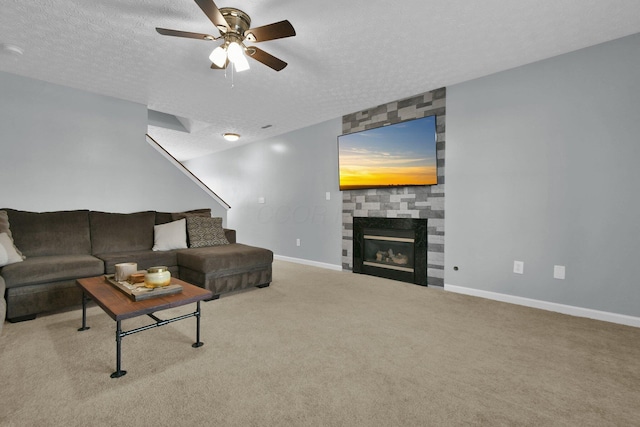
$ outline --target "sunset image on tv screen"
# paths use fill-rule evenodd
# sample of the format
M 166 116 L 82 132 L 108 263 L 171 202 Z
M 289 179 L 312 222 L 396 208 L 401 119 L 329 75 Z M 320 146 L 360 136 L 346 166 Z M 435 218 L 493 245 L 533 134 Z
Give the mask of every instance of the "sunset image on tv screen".
M 437 184 L 436 128 L 435 115 L 413 120 L 382 127 L 339 136 L 339 172 L 340 190 L 347 190 L 382 187 L 394 187 Z

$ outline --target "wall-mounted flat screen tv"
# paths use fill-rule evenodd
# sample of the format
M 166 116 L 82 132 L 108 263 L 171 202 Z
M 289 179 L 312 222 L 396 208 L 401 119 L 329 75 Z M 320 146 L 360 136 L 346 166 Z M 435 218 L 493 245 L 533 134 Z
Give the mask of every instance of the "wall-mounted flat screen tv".
M 436 116 L 429 116 L 411 120 L 380 127 L 338 136 L 339 168 L 339 180 L 340 190 L 352 190 L 370 188 L 415 186 L 436 185 L 437 181 L 436 120 Z

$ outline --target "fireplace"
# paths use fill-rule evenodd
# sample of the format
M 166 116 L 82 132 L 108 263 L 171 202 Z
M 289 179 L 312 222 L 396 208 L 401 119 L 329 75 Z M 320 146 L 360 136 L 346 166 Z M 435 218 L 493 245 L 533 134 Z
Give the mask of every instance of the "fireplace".
M 353 272 L 372 275 L 427 286 L 427 219 L 402 218 L 354 217 L 353 222 Z

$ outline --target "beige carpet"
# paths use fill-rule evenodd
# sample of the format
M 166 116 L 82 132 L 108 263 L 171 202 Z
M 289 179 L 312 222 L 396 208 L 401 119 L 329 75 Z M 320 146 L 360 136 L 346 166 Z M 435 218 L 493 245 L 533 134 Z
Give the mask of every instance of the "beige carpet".
M 276 261 L 272 286 L 229 295 L 203 305 L 203 347 L 194 350 L 195 322 L 193 318 L 123 338 L 123 367 L 129 374 L 116 380 L 108 377 L 115 368 L 115 323 L 95 305 L 88 310 L 89 331 L 77 332 L 82 317 L 79 309 L 39 317 L 33 321 L 5 325 L 0 338 L 0 426 L 77 426 L 98 425 L 167 426 L 190 425 L 225 426 L 431 426 L 488 425 L 628 426 L 640 424 L 640 329 L 562 315 L 356 274 L 344 273 Z M 125 330 L 139 326 L 151 319 L 143 318 L 124 322 Z M 160 318 L 190 311 L 184 307 L 160 313 Z

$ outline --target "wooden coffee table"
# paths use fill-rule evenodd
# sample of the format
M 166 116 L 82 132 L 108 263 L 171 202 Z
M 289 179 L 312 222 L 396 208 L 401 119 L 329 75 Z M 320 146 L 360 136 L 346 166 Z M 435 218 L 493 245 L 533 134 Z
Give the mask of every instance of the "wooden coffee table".
M 77 279 L 77 285 L 83 290 L 82 307 L 82 326 L 78 331 L 84 331 L 90 329 L 86 324 L 86 304 L 89 299 L 93 299 L 116 323 L 116 371 L 111 374 L 112 379 L 126 375 L 126 371 L 121 369 L 121 342 L 123 337 L 139 332 L 191 317 L 196 317 L 196 342 L 191 346 L 195 348 L 204 345 L 200 340 L 200 301 L 213 298 L 212 292 L 175 278 L 171 278 L 171 283 L 181 284 L 183 291 L 178 294 L 157 297 L 135 302 L 122 292 L 106 281 L 105 276 L 98 276 L 89 278 Z M 155 312 L 196 302 L 197 305 L 196 311 L 188 314 L 165 320 L 159 318 L 154 315 Z M 127 331 L 122 330 L 122 320 L 138 317 L 143 315 L 147 315 L 156 322 L 154 323 Z

